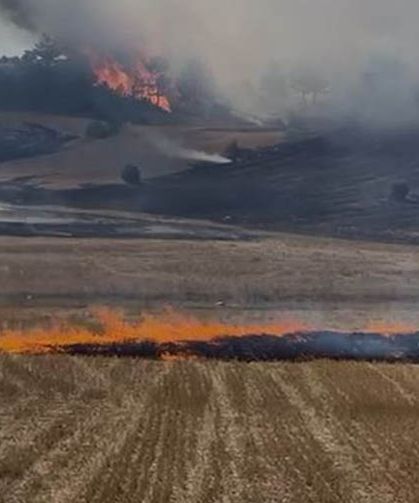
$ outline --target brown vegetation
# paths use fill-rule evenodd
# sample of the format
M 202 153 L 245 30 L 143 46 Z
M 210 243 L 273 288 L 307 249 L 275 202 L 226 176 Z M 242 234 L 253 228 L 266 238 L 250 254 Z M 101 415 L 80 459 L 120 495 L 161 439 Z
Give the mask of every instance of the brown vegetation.
M 339 240 L 284 235 L 273 238 L 236 242 L 168 240 L 119 240 L 40 238 L 0 238 L 0 307 L 3 320 L 39 316 L 43 307 L 58 317 L 60 307 L 73 308 L 79 313 L 93 304 L 128 307 L 136 316 L 139 310 L 168 305 L 186 308 L 212 309 L 207 312 L 219 321 L 223 316 L 236 317 L 230 321 L 242 323 L 257 315 L 262 322 L 273 320 L 266 310 L 291 311 L 291 318 L 324 328 L 366 329 L 370 321 L 397 322 L 417 326 L 419 322 L 416 306 L 419 299 L 419 252 L 417 247 L 353 242 Z
M 417 424 L 419 372 L 415 366 L 333 362 L 260 364 L 182 362 L 164 363 L 117 359 L 90 359 L 46 356 L 37 358 L 2 356 L 0 360 L 0 500 L 5 503 L 70 502 L 219 502 L 374 502 L 408 503 L 417 501 L 419 478 L 417 470 L 419 428 Z

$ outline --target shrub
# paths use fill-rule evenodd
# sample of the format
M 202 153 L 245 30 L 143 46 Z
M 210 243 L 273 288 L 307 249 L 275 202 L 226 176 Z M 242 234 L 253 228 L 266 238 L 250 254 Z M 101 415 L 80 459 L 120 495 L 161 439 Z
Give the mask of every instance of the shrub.
M 237 140 L 235 140 L 230 143 L 227 146 L 224 152 L 224 155 L 233 162 L 237 161 L 240 155 L 240 149 Z
M 121 177 L 123 181 L 129 185 L 140 186 L 142 183 L 142 176 L 141 171 L 137 166 L 129 164 L 124 167 L 121 173 Z
M 112 136 L 118 134 L 120 128 L 117 124 L 103 121 L 93 121 L 88 124 L 86 130 L 85 134 L 87 138 L 94 139 L 105 139 Z

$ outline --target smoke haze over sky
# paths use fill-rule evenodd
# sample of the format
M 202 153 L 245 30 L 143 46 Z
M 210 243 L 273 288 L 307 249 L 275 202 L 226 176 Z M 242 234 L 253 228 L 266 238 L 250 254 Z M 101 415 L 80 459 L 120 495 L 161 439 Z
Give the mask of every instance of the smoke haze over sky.
M 19 55 L 33 43 L 34 37 L 29 33 L 15 27 L 5 20 L 0 18 L 0 54 L 10 56 Z
M 403 66 L 403 78 L 393 80 L 382 98 L 396 94 L 409 94 L 419 79 L 419 65 L 416 54 L 419 41 L 417 26 L 419 7 L 418 0 L 280 0 L 117 0 L 0 0 L 4 17 L 36 33 L 45 32 L 71 43 L 93 44 L 99 47 L 145 47 L 147 52 L 166 55 L 175 69 L 191 58 L 199 58 L 211 70 L 219 89 L 241 109 L 256 99 L 261 80 L 274 63 L 289 72 L 299 68 L 314 68 L 337 86 L 341 86 L 341 92 L 372 64 L 397 61 Z M 22 33 L 8 29 L 6 37 L 0 38 L 1 49 L 8 51 L 22 47 Z

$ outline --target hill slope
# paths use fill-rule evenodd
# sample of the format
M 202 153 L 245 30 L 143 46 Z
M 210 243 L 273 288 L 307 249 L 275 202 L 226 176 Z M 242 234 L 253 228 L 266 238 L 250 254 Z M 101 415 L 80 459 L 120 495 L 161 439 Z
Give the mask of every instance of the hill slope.
M 189 167 L 189 161 L 171 156 L 169 148 L 175 146 L 213 153 L 223 152 L 229 142 L 236 138 L 243 146 L 254 147 L 273 144 L 280 140 L 280 132 L 273 130 L 268 131 L 260 130 L 239 131 L 189 126 L 145 126 L 127 125 L 115 136 L 101 140 L 85 139 L 86 126 L 90 123 L 89 119 L 31 113 L 12 113 L 0 112 L 0 127 L 16 127 L 26 122 L 39 124 L 78 136 L 80 138 L 59 151 L 52 154 L 0 163 L 0 185 L 24 177 L 29 177 L 37 187 L 60 188 L 78 187 L 87 184 L 99 185 L 120 182 L 121 169 L 128 163 L 140 165 L 144 178 L 150 178 L 184 170 Z

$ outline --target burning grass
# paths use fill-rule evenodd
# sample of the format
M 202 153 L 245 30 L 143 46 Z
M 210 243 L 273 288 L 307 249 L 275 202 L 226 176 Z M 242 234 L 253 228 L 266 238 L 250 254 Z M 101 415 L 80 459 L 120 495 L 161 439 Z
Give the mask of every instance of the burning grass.
M 201 342 L 210 342 L 223 337 L 243 337 L 249 334 L 273 334 L 280 336 L 287 333 L 305 330 L 308 328 L 304 324 L 286 320 L 280 323 L 242 325 L 218 322 L 204 322 L 192 316 L 177 312 L 172 309 L 167 309 L 160 315 L 145 314 L 135 321 L 127 322 L 121 312 L 104 308 L 96 308 L 92 310 L 93 319 L 89 326 L 69 323 L 58 323 L 49 327 L 40 327 L 27 330 L 18 329 L 4 330 L 0 337 L 0 351 L 15 354 L 53 352 L 68 347 L 73 347 L 78 345 L 93 346 L 125 345 L 143 343 L 149 343 L 157 345 L 196 343 Z
M 259 361 L 294 360 L 319 358 L 398 361 L 419 361 L 419 332 L 412 327 L 379 323 L 371 323 L 369 328 L 363 331 L 353 332 L 314 329 L 296 321 L 285 320 L 281 322 L 265 324 L 238 324 L 202 321 L 195 317 L 169 309 L 160 314 L 146 314 L 134 321 L 127 321 L 121 312 L 96 307 L 89 323 L 78 324 L 65 322 L 42 328 L 4 330 L 0 336 L 0 352 L 11 354 L 31 354 L 62 353 L 86 355 L 123 356 L 159 359 L 166 361 L 200 358 L 226 360 Z

